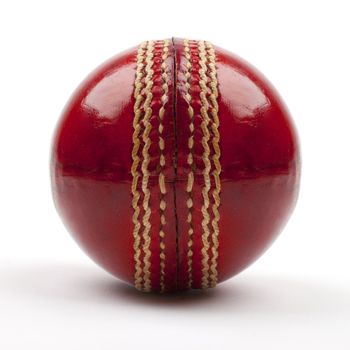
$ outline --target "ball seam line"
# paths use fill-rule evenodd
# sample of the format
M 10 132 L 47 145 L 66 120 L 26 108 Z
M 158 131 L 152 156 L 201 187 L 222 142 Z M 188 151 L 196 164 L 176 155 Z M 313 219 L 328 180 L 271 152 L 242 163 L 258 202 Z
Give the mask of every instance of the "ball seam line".
M 219 211 L 221 186 L 220 178 L 221 168 L 220 159 L 221 153 L 219 144 L 220 140 L 220 134 L 218 129 L 220 124 L 219 115 L 218 117 L 219 108 L 217 100 L 218 96 L 218 85 L 216 67 L 216 58 L 214 49 L 211 43 L 205 42 L 208 54 L 209 64 L 208 63 L 209 68 L 210 84 L 211 91 L 209 97 L 211 104 L 210 114 L 212 118 L 211 128 L 213 133 L 212 144 L 214 152 L 212 159 L 213 159 L 214 167 L 212 174 L 214 178 L 215 186 L 212 192 L 213 202 L 212 209 L 214 217 L 212 220 L 212 226 L 213 230 L 212 235 L 212 245 L 211 252 L 212 250 L 211 266 L 210 268 L 211 272 L 210 276 L 211 282 L 211 287 L 215 287 L 218 281 L 217 261 L 218 257 L 219 237 L 219 227 L 218 223 L 220 219 L 220 215 Z
M 152 125 L 149 119 L 152 117 L 153 111 L 151 105 L 153 98 L 152 88 L 153 86 L 153 76 L 154 72 L 152 68 L 154 63 L 153 59 L 154 55 L 154 41 L 149 41 L 147 46 L 146 59 L 145 95 L 146 97 L 143 108 L 144 110 L 144 130 L 142 136 L 142 140 L 144 144 L 142 150 L 142 156 L 143 158 L 141 167 L 142 177 L 141 187 L 144 195 L 142 206 L 144 211 L 142 220 L 143 228 L 142 236 L 144 241 L 143 244 L 144 259 L 143 257 L 144 268 L 143 266 L 144 281 L 143 290 L 146 292 L 150 292 L 152 287 L 151 284 L 151 261 L 150 263 L 151 253 L 150 247 L 151 241 L 151 237 L 150 233 L 151 229 L 150 218 L 151 214 L 149 181 L 150 173 L 148 168 L 150 161 L 150 156 L 149 151 L 151 143 L 150 133 L 152 129 Z
M 210 241 L 209 243 L 210 231 L 209 227 L 210 219 L 210 215 L 208 209 L 210 205 L 209 193 L 211 188 L 211 181 L 210 176 L 211 164 L 210 155 L 211 151 L 209 146 L 210 134 L 209 127 L 210 119 L 208 114 L 209 108 L 209 103 L 207 97 L 208 91 L 207 82 L 208 84 L 207 69 L 208 71 L 207 62 L 207 54 L 204 42 L 199 40 L 198 44 L 200 61 L 199 59 L 200 68 L 199 71 L 200 79 L 199 83 L 200 87 L 200 97 L 201 105 L 200 112 L 202 119 L 201 125 L 202 135 L 202 144 L 203 150 L 202 159 L 205 167 L 202 173 L 204 182 L 204 186 L 202 192 L 203 204 L 201 210 L 203 217 L 201 224 L 202 228 L 202 238 L 203 248 L 201 249 L 202 257 L 202 271 L 201 286 L 204 290 L 209 287 L 209 256 L 208 252 L 210 248 Z
M 165 245 L 164 240 L 166 233 L 163 228 L 166 224 L 165 212 L 166 206 L 165 195 L 167 191 L 165 183 L 165 177 L 163 172 L 165 168 L 165 162 L 164 151 L 165 147 L 163 135 L 163 131 L 164 127 L 163 122 L 165 110 L 165 107 L 168 102 L 169 98 L 168 89 L 169 79 L 167 69 L 167 65 L 166 61 L 168 57 L 169 51 L 169 40 L 163 40 L 163 47 L 161 59 L 161 66 L 162 88 L 163 94 L 161 98 L 161 102 L 162 104 L 158 114 L 159 120 L 158 132 L 159 142 L 158 141 L 160 155 L 159 162 L 159 166 L 160 168 L 158 180 L 159 180 L 160 196 L 160 202 L 159 206 L 160 216 L 160 228 L 159 232 L 160 240 L 160 286 L 161 292 L 165 292 Z
M 187 258 L 188 288 L 192 288 L 193 278 L 192 274 L 192 270 L 193 248 L 192 250 L 193 242 L 194 227 L 193 224 L 193 195 L 194 173 L 193 149 L 194 143 L 194 112 L 191 101 L 192 97 L 190 93 L 192 68 L 192 61 L 191 57 L 189 44 L 189 40 L 185 39 L 183 43 L 186 61 L 184 73 L 185 79 L 185 91 L 184 96 L 187 103 L 187 112 L 189 119 L 189 128 L 190 134 L 188 140 L 188 150 L 187 163 L 190 168 L 187 179 L 187 184 L 186 189 L 188 196 L 186 204 L 188 209 L 187 222 L 189 226 L 187 234 L 188 234 L 187 250 Z
M 140 176 L 139 168 L 140 158 L 138 154 L 141 142 L 139 137 L 141 129 L 140 122 L 143 112 L 142 114 L 141 104 L 143 100 L 142 91 L 144 87 L 143 77 L 144 78 L 145 55 L 147 42 L 144 42 L 139 46 L 137 54 L 136 73 L 134 88 L 134 97 L 135 101 L 134 106 L 133 130 L 132 138 L 133 142 L 132 155 L 132 164 L 131 168 L 132 182 L 131 188 L 132 196 L 132 203 L 133 213 L 132 220 L 134 225 L 133 232 L 134 243 L 133 243 L 135 267 L 134 278 L 134 282 L 135 286 L 138 290 L 142 290 L 143 278 L 142 279 L 141 256 L 141 251 L 140 247 L 141 241 L 140 233 L 141 224 L 139 219 L 140 209 L 139 205 L 140 193 L 137 188 Z

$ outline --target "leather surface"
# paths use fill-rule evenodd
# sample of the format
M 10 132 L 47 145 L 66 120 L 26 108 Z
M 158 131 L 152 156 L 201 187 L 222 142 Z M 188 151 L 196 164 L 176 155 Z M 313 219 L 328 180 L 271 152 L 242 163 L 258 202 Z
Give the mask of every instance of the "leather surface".
M 56 207 L 71 234 L 92 259 L 118 278 L 133 284 L 135 271 L 131 198 L 132 137 L 135 99 L 133 95 L 135 78 L 137 47 L 114 57 L 91 73 L 75 92 L 67 104 L 57 127 L 52 148 L 51 166 L 52 188 Z M 299 188 L 300 160 L 296 133 L 288 111 L 275 90 L 260 73 L 241 59 L 222 49 L 215 46 L 220 124 L 221 202 L 220 206 L 218 273 L 220 282 L 238 273 L 259 257 L 274 240 L 285 224 L 295 204 Z M 187 162 L 189 129 L 184 72 L 186 61 L 182 39 L 175 39 L 170 46 L 167 60 L 168 72 L 169 101 L 165 109 L 164 121 L 166 194 L 165 279 L 166 291 L 188 289 L 188 216 L 186 184 L 189 168 Z M 158 183 L 159 167 L 158 133 L 159 121 L 158 115 L 162 93 L 161 65 L 161 46 L 156 41 L 154 59 L 151 145 L 150 152 L 151 230 L 151 278 L 153 290 L 160 290 L 159 205 L 160 192 Z M 195 115 L 194 158 L 196 165 L 193 193 L 195 204 L 193 218 L 194 230 L 193 241 L 193 288 L 200 288 L 202 275 L 202 236 L 201 219 L 203 168 L 200 123 L 199 64 L 196 60 L 197 50 L 195 45 L 192 49 L 193 63 L 190 89 Z

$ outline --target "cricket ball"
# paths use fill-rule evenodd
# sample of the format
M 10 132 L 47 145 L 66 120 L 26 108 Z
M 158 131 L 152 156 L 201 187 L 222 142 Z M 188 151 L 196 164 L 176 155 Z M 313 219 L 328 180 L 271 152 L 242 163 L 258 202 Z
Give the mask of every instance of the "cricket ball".
M 51 171 L 53 198 L 59 213 L 72 236 L 91 258 L 112 274 L 146 292 L 155 291 L 163 292 L 212 287 L 238 273 L 254 261 L 269 247 L 285 224 L 295 205 L 299 188 L 300 160 L 296 132 L 287 109 L 276 91 L 261 73 L 240 58 L 206 41 L 174 39 L 145 42 L 114 57 L 92 72 L 75 91 L 65 108 L 54 135 L 51 159 Z

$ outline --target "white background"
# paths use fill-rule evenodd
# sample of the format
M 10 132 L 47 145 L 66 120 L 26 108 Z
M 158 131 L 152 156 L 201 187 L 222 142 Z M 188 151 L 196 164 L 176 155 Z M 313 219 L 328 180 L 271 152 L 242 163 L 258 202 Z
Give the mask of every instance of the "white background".
M 0 1 L 0 214 L 0 349 L 66 349 L 275 349 L 350 349 L 350 204 L 350 172 L 349 161 L 350 139 L 350 57 L 349 44 L 350 26 L 348 1 L 204 1 L 176 0 L 148 1 Z M 298 205 L 286 229 L 270 250 L 256 263 L 237 277 L 211 291 L 165 296 L 142 295 L 125 286 L 96 266 L 78 248 L 64 228 L 52 204 L 48 170 L 50 139 L 61 110 L 72 91 L 93 68 L 114 54 L 147 39 L 159 39 L 172 36 L 205 39 L 239 54 L 261 70 L 277 87 L 290 109 L 299 131 L 303 157 L 302 184 Z

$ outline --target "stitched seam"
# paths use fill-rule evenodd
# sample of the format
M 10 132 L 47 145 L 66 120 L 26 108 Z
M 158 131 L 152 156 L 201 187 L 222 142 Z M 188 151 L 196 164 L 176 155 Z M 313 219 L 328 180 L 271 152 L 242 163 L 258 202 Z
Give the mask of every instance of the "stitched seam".
M 214 169 L 212 173 L 215 183 L 215 187 L 213 190 L 212 195 L 214 202 L 212 208 L 214 216 L 212 223 L 213 230 L 212 237 L 213 244 L 211 249 L 212 253 L 211 264 L 210 268 L 211 272 L 210 276 L 211 280 L 211 287 L 215 287 L 218 280 L 217 261 L 218 257 L 219 237 L 219 229 L 218 222 L 220 219 L 220 215 L 218 209 L 220 205 L 220 198 L 221 186 L 220 177 L 221 169 L 220 158 L 221 154 L 219 144 L 220 138 L 219 129 L 220 121 L 218 115 L 219 106 L 217 101 L 218 95 L 218 85 L 216 67 L 216 58 L 214 49 L 211 43 L 205 42 L 208 52 L 209 66 L 210 85 L 211 91 L 209 97 L 212 107 L 210 111 L 212 118 L 211 130 L 213 134 L 212 143 L 214 152 L 213 157 Z
M 203 230 L 202 237 L 203 247 L 201 251 L 202 255 L 202 278 L 201 285 L 203 289 L 209 288 L 209 256 L 208 252 L 210 248 L 209 238 L 210 232 L 208 225 L 210 222 L 210 216 L 208 210 L 210 204 L 209 197 L 209 192 L 211 187 L 210 174 L 211 167 L 210 156 L 210 149 L 209 145 L 210 135 L 208 125 L 209 127 L 210 119 L 208 114 L 209 106 L 207 97 L 208 91 L 207 82 L 208 84 L 207 69 L 207 59 L 205 45 L 203 41 L 198 42 L 200 62 L 199 63 L 201 67 L 199 70 L 200 78 L 199 84 L 200 86 L 200 94 L 201 106 L 200 111 L 202 119 L 201 128 L 203 134 L 202 139 L 202 145 L 204 150 L 202 155 L 202 159 L 205 167 L 203 171 L 204 186 L 202 191 L 203 203 L 201 210 L 203 217 L 201 225 Z
M 160 193 L 160 229 L 159 233 L 160 239 L 160 288 L 163 293 L 165 289 L 165 246 L 164 239 L 166 234 L 164 231 L 164 227 L 166 224 L 165 212 L 166 206 L 165 195 L 167 192 L 165 182 L 165 177 L 163 172 L 165 168 L 165 158 L 164 154 L 165 144 L 163 136 L 163 130 L 164 128 L 163 121 L 165 110 L 165 106 L 168 102 L 169 97 L 168 92 L 169 88 L 168 87 L 169 79 L 167 69 L 167 65 L 166 61 L 168 57 L 169 49 L 169 41 L 165 40 L 163 45 L 162 60 L 161 68 L 162 74 L 161 74 L 163 83 L 162 86 L 163 94 L 161 98 L 162 105 L 159 111 L 159 125 L 158 129 L 160 157 L 159 162 L 160 170 L 158 179 L 159 183 Z
M 172 183 L 173 195 L 174 214 L 175 224 L 176 237 L 175 241 L 176 251 L 176 274 L 175 285 L 178 290 L 180 283 L 180 262 L 179 239 L 179 223 L 177 209 L 177 188 L 176 183 L 178 175 L 178 146 L 177 123 L 177 61 L 177 53 L 175 41 L 173 37 L 171 41 L 172 43 L 173 65 L 173 76 L 172 74 L 173 82 L 173 99 L 172 103 L 173 115 L 174 146 L 173 158 L 173 162 L 174 179 Z
M 187 103 L 187 111 L 189 119 L 189 127 L 190 135 L 188 139 L 188 150 L 187 163 L 190 167 L 190 171 L 188 175 L 186 189 L 188 196 L 186 204 L 188 209 L 187 222 L 189 226 L 188 230 L 187 259 L 188 267 L 187 265 L 188 279 L 188 288 L 192 288 L 193 278 L 192 274 L 193 254 L 193 248 L 192 250 L 193 242 L 194 227 L 193 224 L 193 195 L 194 173 L 193 148 L 194 144 L 194 111 L 191 103 L 192 99 L 190 92 L 190 82 L 192 70 L 191 54 L 190 53 L 189 40 L 185 39 L 183 45 L 184 43 L 184 49 L 186 61 L 185 69 L 184 73 L 185 79 L 185 99 Z
M 143 245 L 144 259 L 143 258 L 144 265 L 143 269 L 144 277 L 144 283 L 143 290 L 147 292 L 151 291 L 151 264 L 150 260 L 151 254 L 150 248 L 151 238 L 150 234 L 151 226 L 150 221 L 151 211 L 149 203 L 150 199 L 150 191 L 148 185 L 150 174 L 148 167 L 150 159 L 149 149 L 151 145 L 150 133 L 152 129 L 152 126 L 150 121 L 153 111 L 151 105 L 153 97 L 152 89 L 153 87 L 153 80 L 152 80 L 154 72 L 152 68 L 153 67 L 154 47 L 154 41 L 149 41 L 147 46 L 146 59 L 146 69 L 145 85 L 146 83 L 145 92 L 146 98 L 144 104 L 144 131 L 142 137 L 144 145 L 142 151 L 142 155 L 143 159 L 141 167 L 142 173 L 142 186 L 141 186 L 144 196 L 142 205 L 143 207 L 144 213 L 142 221 L 143 227 L 143 232 L 142 236 L 144 241 Z
M 131 168 L 132 182 L 131 188 L 132 196 L 132 202 L 133 214 L 132 219 L 134 226 L 133 232 L 134 244 L 133 243 L 135 265 L 134 280 L 135 286 L 138 290 L 142 290 L 142 272 L 140 256 L 141 256 L 141 251 L 140 247 L 141 239 L 139 233 L 141 226 L 139 219 L 140 209 L 139 204 L 140 194 L 137 188 L 140 175 L 138 168 L 140 162 L 140 158 L 138 154 L 140 146 L 140 141 L 139 137 L 141 128 L 140 124 L 140 120 L 142 116 L 141 104 L 143 100 L 142 91 L 144 84 L 142 81 L 144 76 L 144 67 L 146 41 L 139 46 L 137 54 L 136 73 L 134 91 L 135 104 L 134 105 L 133 133 L 132 138 L 133 143 L 132 156 L 132 160 L 133 160 Z

